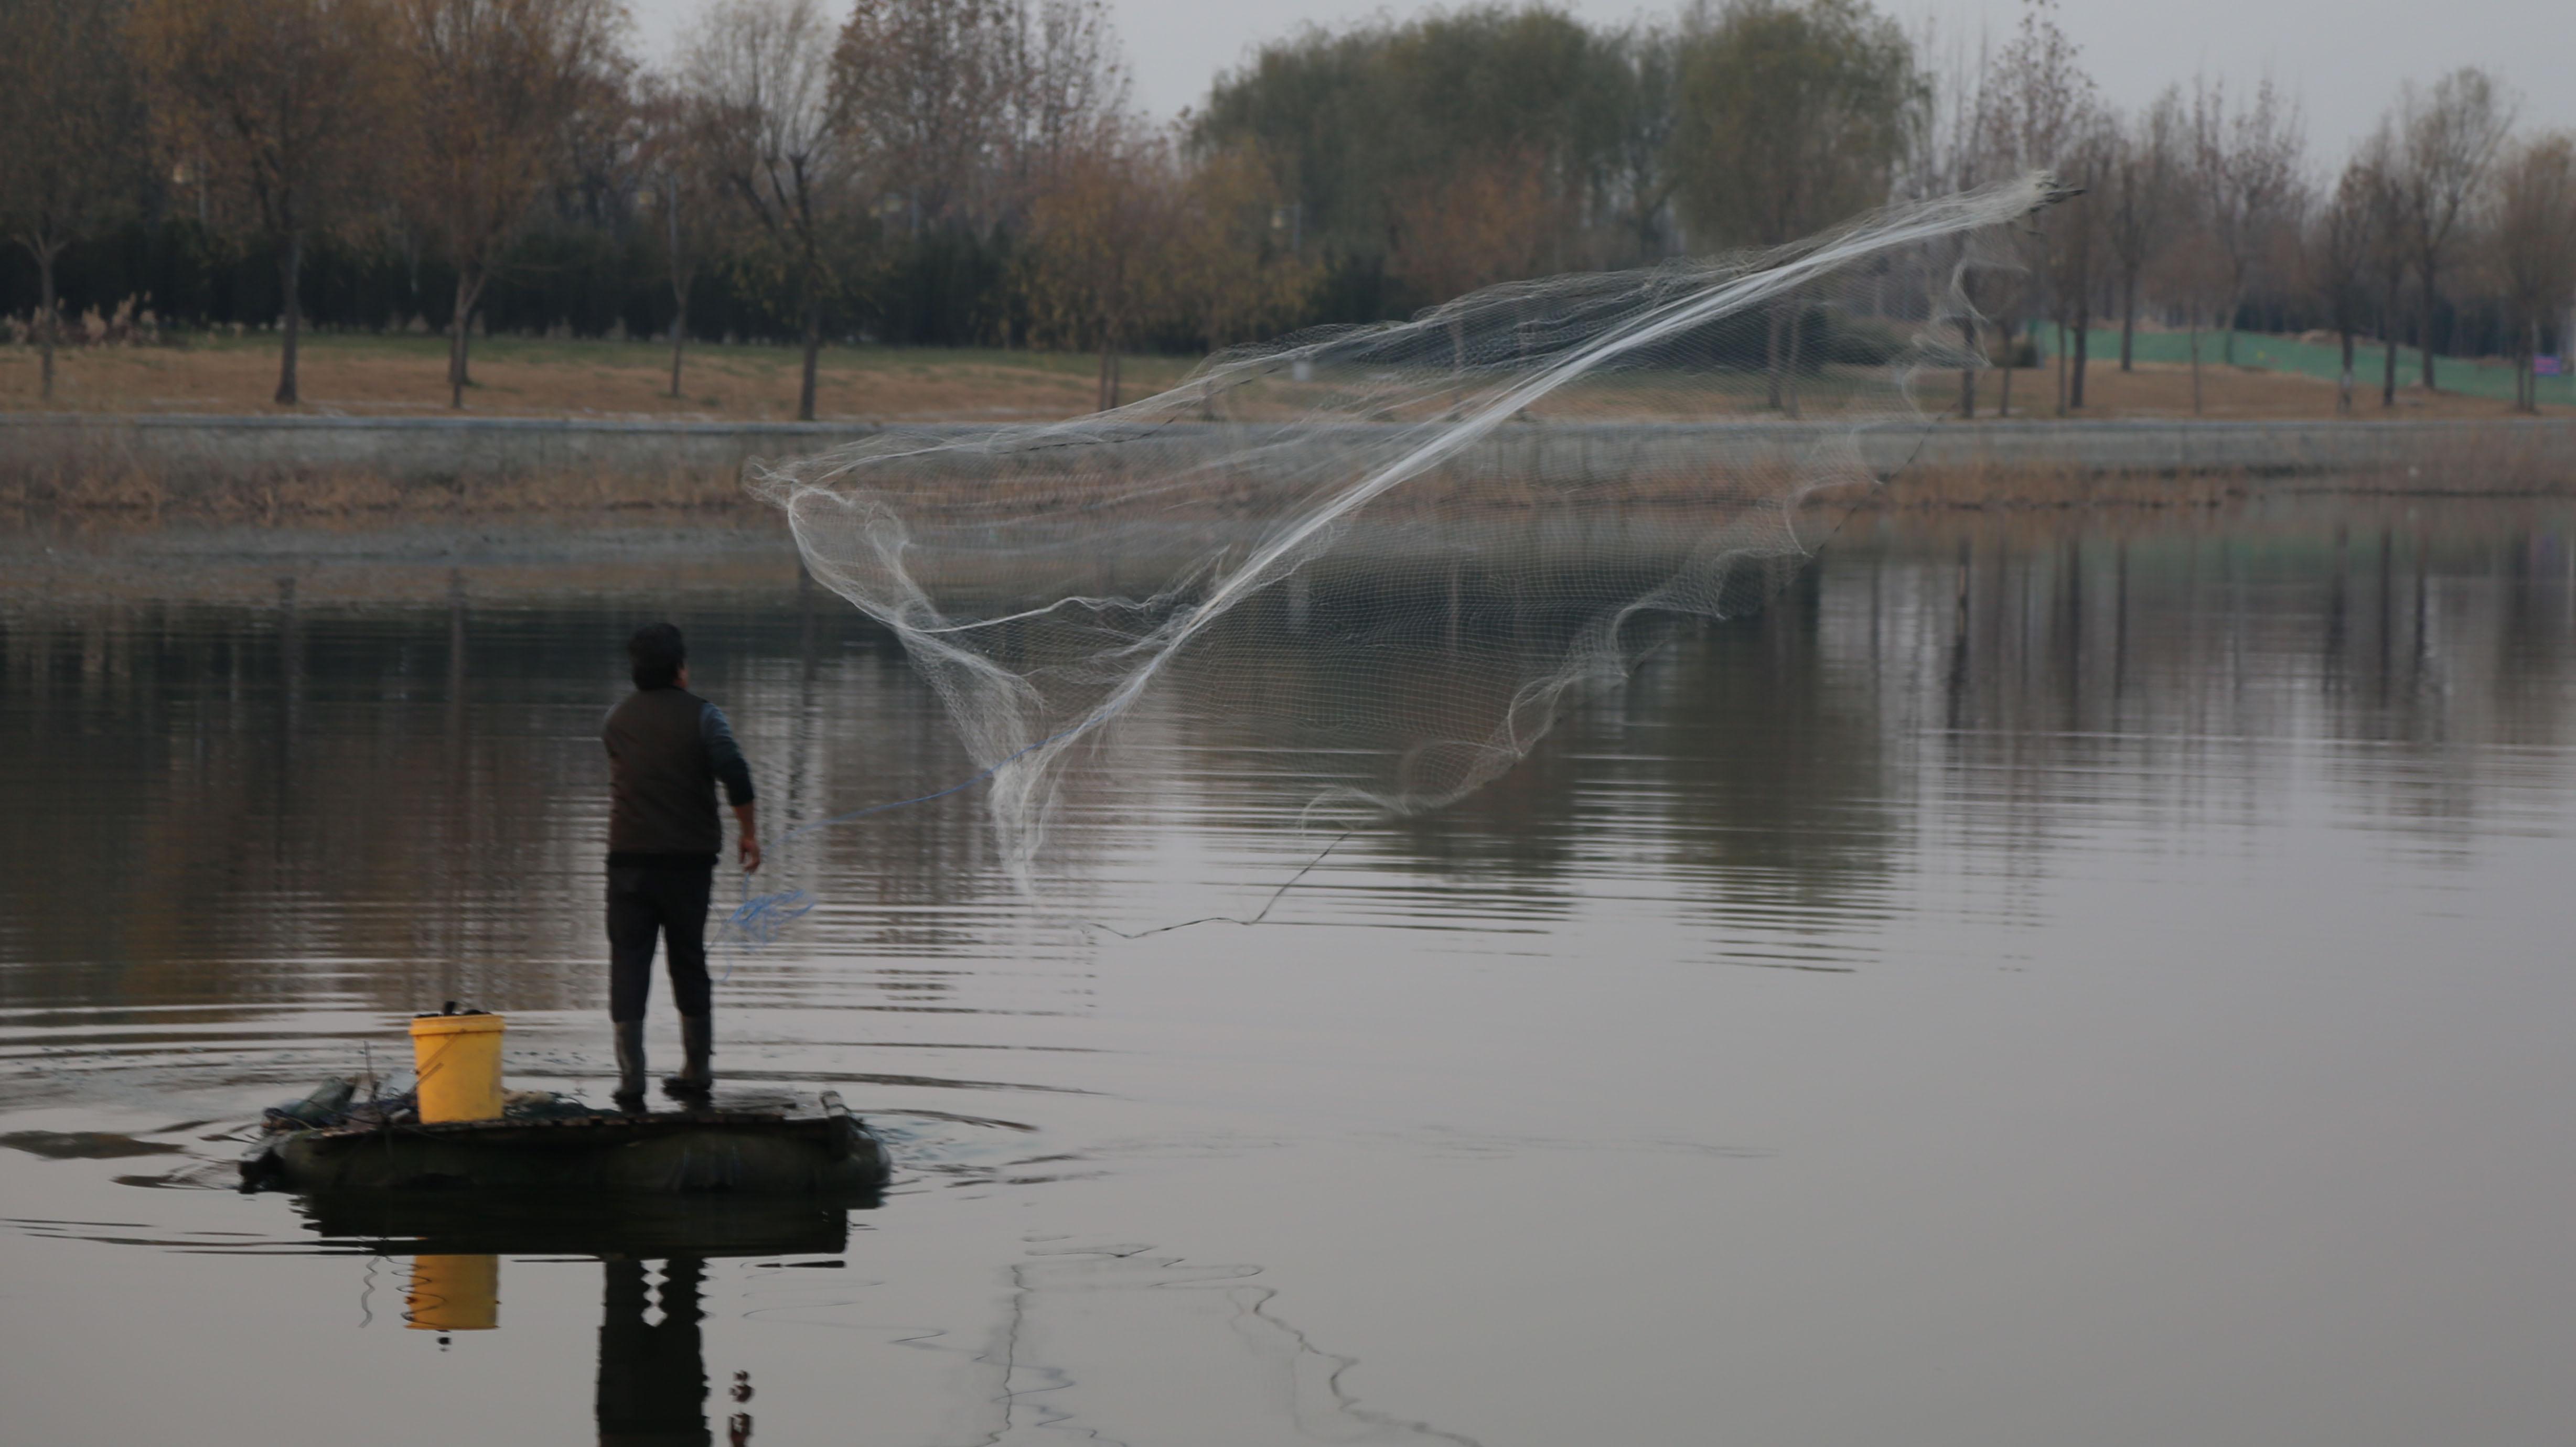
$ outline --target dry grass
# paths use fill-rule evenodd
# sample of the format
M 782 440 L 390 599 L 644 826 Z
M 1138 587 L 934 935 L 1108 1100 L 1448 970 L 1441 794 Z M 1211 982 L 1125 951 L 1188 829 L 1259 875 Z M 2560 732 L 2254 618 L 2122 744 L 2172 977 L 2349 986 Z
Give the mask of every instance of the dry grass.
M 2212 420 L 2308 420 L 2334 418 L 2337 389 L 2332 382 L 2298 373 L 2206 364 L 2202 370 L 2203 404 L 2199 416 Z M 2087 406 L 2067 416 L 2094 419 L 2194 417 L 2190 369 L 2187 365 L 2139 362 L 2134 372 L 2124 373 L 2097 358 L 2087 369 Z M 2500 419 L 2517 416 L 2504 401 L 2452 392 L 2427 393 L 2417 386 L 2401 386 L 2394 409 L 2381 408 L 2374 371 L 2360 379 L 2353 416 L 2357 419 Z M 2012 416 L 2018 419 L 2055 418 L 2055 374 L 2050 368 L 2016 370 L 2013 377 Z M 2000 373 L 1980 377 L 1979 416 L 1991 420 L 2001 398 Z M 1957 390 L 1953 376 L 1946 387 L 1932 380 L 1919 391 L 1927 406 L 1947 407 L 1956 403 Z M 2568 415 L 2570 408 L 2543 407 L 2544 415 Z
M 62 352 L 53 410 L 100 413 L 190 412 L 236 414 L 446 415 L 444 340 L 425 336 L 324 335 L 308 338 L 301 362 L 305 405 L 291 410 L 273 404 L 278 345 L 272 336 L 189 338 L 182 345 L 81 349 Z M 793 418 L 799 354 L 776 346 L 704 346 L 691 349 L 682 399 L 668 397 L 668 351 L 658 344 L 492 338 L 479 341 L 466 411 L 475 415 L 756 421 Z M 837 421 L 1052 420 L 1085 414 L 1094 404 L 1093 358 L 1081 355 L 987 350 L 831 348 L 822 355 L 817 414 Z M 2213 419 L 2314 419 L 2334 416 L 2333 384 L 2299 373 L 2206 365 L 2202 415 Z M 2188 367 L 2145 362 L 2128 374 L 2099 362 L 2089 369 L 2085 419 L 2193 416 Z M 2355 415 L 2470 419 L 2510 416 L 2504 402 L 2404 388 L 2394 411 L 2382 412 L 2375 389 L 2365 388 Z M 33 348 L 0 346 L 0 411 L 39 411 L 37 357 Z M 1183 358 L 1133 357 L 1122 362 L 1129 400 L 1177 383 L 1193 363 Z M 2013 417 L 2054 416 L 2054 373 L 2043 367 L 2013 374 Z M 1591 388 L 1539 410 L 1590 419 L 1620 412 L 1620 397 Z M 1936 375 L 1920 388 L 1926 407 L 1947 408 L 1956 400 L 1955 384 Z M 2001 375 L 1981 378 L 1979 417 L 1992 418 L 2000 398 Z M 1651 397 L 1641 397 L 1638 411 L 1662 416 Z
M 451 482 L 400 481 L 361 471 L 323 469 L 195 480 L 181 492 L 147 469 L 128 467 L 0 475 L 0 532 L 27 530 L 37 519 L 59 516 L 122 517 L 147 526 L 167 521 L 272 526 L 348 522 L 485 518 L 507 514 L 656 516 L 751 510 L 758 507 L 731 473 L 676 468 L 662 473 L 579 471 L 526 472 Z
M 183 489 L 135 464 L 90 456 L 47 469 L 34 459 L 0 459 L 0 532 L 53 516 L 232 523 L 367 526 L 398 518 L 481 517 L 512 513 L 707 516 L 753 508 L 730 471 L 569 471 L 424 483 L 342 471 L 287 472 L 229 479 L 190 477 Z M 686 399 L 665 398 L 668 351 L 650 344 L 502 340 L 481 343 L 469 414 L 541 417 L 784 420 L 792 415 L 798 356 L 784 347 L 709 347 L 692 350 Z M 825 352 L 820 411 L 827 420 L 1038 420 L 1083 414 L 1093 402 L 1092 358 L 1041 352 L 836 349 Z M 64 353 L 55 410 L 108 414 L 170 412 L 273 415 L 274 338 L 197 338 L 182 346 L 90 349 Z M 2298 490 L 2299 481 L 2212 474 L 2181 478 L 2063 468 L 1981 469 L 1913 469 L 1864 506 L 1906 508 L 2211 507 L 2256 490 Z M 436 337 L 319 336 L 305 353 L 306 414 L 444 415 L 444 347 Z M 2203 416 L 2215 420 L 2331 419 L 2334 386 L 2306 375 L 2208 365 Z M 2084 419 L 2191 417 L 2189 369 L 2142 362 L 2133 374 L 2095 365 Z M 2567 488 L 2565 462 L 2516 454 L 2500 436 L 2490 457 L 2458 459 L 2487 493 Z M 2497 400 L 2408 389 L 2390 414 L 2365 392 L 2357 418 L 2503 419 L 2511 414 Z M 0 412 L 36 410 L 36 355 L 30 348 L 0 346 Z M 2053 417 L 2053 374 L 2044 368 L 2014 374 L 2014 419 Z M 1130 397 L 1179 381 L 1186 359 L 1144 358 L 1125 362 Z M 1621 398 L 1595 388 L 1571 396 L 1584 421 L 1618 416 Z M 1921 392 L 1927 408 L 1951 405 L 1956 383 L 1928 377 Z M 2001 377 L 1988 373 L 1980 388 L 1980 422 L 1994 418 Z M 2339 479 L 2344 490 L 2370 490 L 2370 479 Z
M 40 400 L 37 351 L 0 345 L 0 411 L 26 412 L 413 415 L 447 415 L 444 339 L 424 336 L 324 335 L 307 338 L 300 360 L 301 408 L 281 408 L 272 401 L 279 357 L 274 337 L 191 337 L 181 345 L 68 350 L 59 354 L 56 395 L 49 405 Z M 661 344 L 478 339 L 465 411 L 474 415 L 739 421 L 793 420 L 800 358 L 793 348 L 707 345 L 690 350 L 681 399 L 668 397 L 669 353 Z M 818 416 L 824 420 L 1050 420 L 1087 413 L 1095 403 L 1094 357 L 1069 354 L 976 350 L 826 348 L 818 374 Z M 1122 361 L 1128 399 L 1175 383 L 1191 364 L 1182 358 L 1140 357 Z
M 197 482 L 181 493 L 144 471 L 104 469 L 0 480 L 0 534 L 24 533 L 57 519 L 82 519 L 115 527 L 154 528 L 166 523 L 341 528 L 480 522 L 501 518 L 685 526 L 767 512 L 727 473 L 677 469 L 660 474 L 557 471 L 447 482 L 395 481 L 367 473 L 326 470 Z M 1808 505 L 1824 511 L 2143 509 L 2211 509 L 2259 495 L 2306 494 L 2500 497 L 2565 495 L 2572 484 L 2564 461 L 2529 449 L 2470 446 L 2439 478 L 2410 475 L 2265 476 L 2226 468 L 2178 474 L 2040 465 L 1920 465 L 1906 468 L 1884 486 L 1853 494 L 1837 488 L 1818 493 Z M 1673 505 L 1677 498 L 1628 498 L 1634 506 Z

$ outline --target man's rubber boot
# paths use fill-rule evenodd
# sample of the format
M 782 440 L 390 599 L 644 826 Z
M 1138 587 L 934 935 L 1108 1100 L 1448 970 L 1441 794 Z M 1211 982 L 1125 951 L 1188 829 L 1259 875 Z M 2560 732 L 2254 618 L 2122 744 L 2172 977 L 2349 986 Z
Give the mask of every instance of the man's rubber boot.
M 620 1079 L 612 1098 L 617 1108 L 628 1113 L 641 1113 L 645 1109 L 647 1072 L 644 1044 L 644 1022 L 614 1022 L 614 1047 Z
M 681 1020 L 684 1060 L 682 1072 L 664 1079 L 662 1088 L 666 1094 L 676 1099 L 701 1103 L 710 1099 L 712 1091 L 712 1015 L 682 1015 Z

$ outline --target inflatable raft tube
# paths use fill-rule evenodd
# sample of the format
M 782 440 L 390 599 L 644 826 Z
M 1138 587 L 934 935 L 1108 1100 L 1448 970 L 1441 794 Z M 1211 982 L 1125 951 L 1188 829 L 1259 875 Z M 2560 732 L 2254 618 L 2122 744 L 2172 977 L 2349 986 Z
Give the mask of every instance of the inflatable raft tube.
M 606 1197 L 720 1192 L 772 1196 L 820 1196 L 872 1192 L 885 1184 L 891 1164 L 884 1146 L 833 1093 L 825 1092 L 820 1115 L 799 1117 L 777 1112 L 713 1110 L 437 1123 L 356 1124 L 282 1132 L 241 1162 L 243 1188 L 336 1194 L 387 1192 L 572 1192 Z

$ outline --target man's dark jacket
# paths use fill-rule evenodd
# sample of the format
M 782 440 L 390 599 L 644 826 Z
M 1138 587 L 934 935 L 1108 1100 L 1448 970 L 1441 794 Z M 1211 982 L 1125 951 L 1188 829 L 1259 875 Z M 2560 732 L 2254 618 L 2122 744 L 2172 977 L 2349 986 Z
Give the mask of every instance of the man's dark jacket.
M 611 761 L 612 807 L 608 838 L 609 864 L 715 862 L 722 846 L 722 832 L 713 787 L 721 780 L 729 803 L 738 807 L 755 801 L 749 770 L 720 708 L 677 686 L 637 691 L 609 712 L 601 736 Z

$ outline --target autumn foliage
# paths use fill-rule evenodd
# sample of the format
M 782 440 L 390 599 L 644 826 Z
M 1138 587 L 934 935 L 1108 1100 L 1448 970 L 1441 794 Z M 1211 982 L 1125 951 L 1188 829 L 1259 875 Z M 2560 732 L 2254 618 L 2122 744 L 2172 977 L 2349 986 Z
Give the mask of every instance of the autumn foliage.
M 2236 331 L 2330 329 L 2344 340 L 2352 395 L 2365 342 L 2379 349 L 2380 401 L 2395 405 L 2402 370 L 2430 388 L 2439 351 L 2511 355 L 2527 379 L 2569 345 L 2576 251 L 2562 196 L 2569 138 L 2517 133 L 2514 98 L 2473 68 L 2406 89 L 2338 172 L 2311 157 L 2295 95 L 2200 77 L 2132 109 L 2105 100 L 2054 0 L 2029 0 L 1993 44 L 1945 46 L 1866 0 L 1694 0 L 1667 18 L 1597 27 L 1545 6 L 1492 4 L 1303 31 L 1263 46 L 1169 124 L 1139 116 L 1105 0 L 699 0 L 667 64 L 646 64 L 621 0 L 0 0 L 0 292 L 0 318 L 51 356 L 66 315 L 146 310 L 175 325 L 275 329 L 280 403 L 295 403 L 301 329 L 440 331 L 450 340 L 443 402 L 470 406 L 474 337 L 496 332 L 666 338 L 678 399 L 691 337 L 801 343 L 798 415 L 813 415 L 818 351 L 845 343 L 1066 348 L 1096 355 L 1101 405 L 1119 401 L 1122 353 L 1198 353 L 1314 325 L 1383 321 L 1500 281 L 1790 242 L 1857 212 L 2045 167 L 2085 190 L 1968 272 L 1960 341 L 1996 363 L 2053 359 L 2039 403 L 2060 414 L 2084 409 L 2095 327 L 2116 327 L 2124 372 L 2140 329 L 2180 331 L 2212 365 L 2237 360 Z M 1791 297 L 1770 317 L 1771 404 L 1795 413 L 1813 308 Z M 1957 407 L 1970 416 L 2034 404 L 2014 366 L 1961 374 Z

